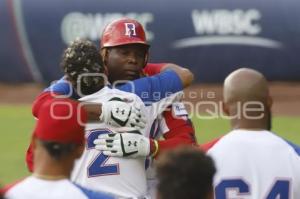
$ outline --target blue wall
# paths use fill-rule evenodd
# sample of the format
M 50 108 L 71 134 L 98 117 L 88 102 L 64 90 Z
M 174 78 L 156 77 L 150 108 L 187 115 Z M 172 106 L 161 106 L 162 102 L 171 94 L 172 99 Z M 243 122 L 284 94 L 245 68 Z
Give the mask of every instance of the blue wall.
M 59 65 L 61 54 L 68 42 L 79 36 L 94 40 L 98 45 L 100 35 L 105 24 L 113 19 L 125 16 L 135 18 L 144 24 L 151 47 L 151 62 L 173 62 L 190 68 L 195 74 L 197 82 L 222 82 L 225 76 L 237 67 L 244 66 L 254 68 L 264 73 L 269 80 L 284 80 L 295 81 L 300 80 L 300 33 L 299 12 L 300 0 L 253 0 L 249 1 L 239 0 L 188 0 L 184 1 L 178 0 L 90 0 L 86 1 L 82 0 L 1 0 L 0 5 L 0 57 L 0 82 L 19 82 L 42 81 L 47 82 L 58 78 L 62 75 Z

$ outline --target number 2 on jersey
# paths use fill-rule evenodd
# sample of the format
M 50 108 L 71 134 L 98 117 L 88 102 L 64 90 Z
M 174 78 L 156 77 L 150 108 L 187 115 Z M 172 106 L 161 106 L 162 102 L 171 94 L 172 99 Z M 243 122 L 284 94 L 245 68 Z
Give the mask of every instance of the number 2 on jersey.
M 99 150 L 99 153 L 95 158 L 90 164 L 88 167 L 88 175 L 89 177 L 93 177 L 109 175 L 115 175 L 119 174 L 119 164 L 109 164 L 111 165 L 106 164 L 106 163 L 110 157 L 109 157 L 105 155 L 101 152 Z M 106 129 L 95 130 L 91 131 L 87 138 L 87 150 L 94 149 L 95 145 L 94 143 L 93 143 L 95 139 L 97 139 L 99 135 L 103 134 L 107 134 L 111 132 Z

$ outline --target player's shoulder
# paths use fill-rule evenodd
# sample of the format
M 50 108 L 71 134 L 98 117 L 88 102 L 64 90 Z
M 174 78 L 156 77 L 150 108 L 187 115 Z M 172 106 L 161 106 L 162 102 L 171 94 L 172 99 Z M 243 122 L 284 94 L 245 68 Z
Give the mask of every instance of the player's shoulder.
M 70 82 L 65 79 L 67 78 L 63 77 L 61 79 L 54 81 L 46 88 L 45 87 L 44 91 L 49 91 L 64 90 L 71 90 L 72 88 L 72 86 Z
M 16 187 L 17 189 L 18 185 L 22 183 L 26 178 L 25 179 L 21 179 L 9 184 L 8 184 L 1 189 L 0 188 L 0 193 L 3 194 L 7 194 L 11 191 L 13 191 Z
M 66 95 L 68 97 L 75 98 L 73 99 L 78 99 L 79 97 L 72 85 L 66 78 L 65 76 L 60 79 L 56 81 L 53 81 L 49 87 L 45 88 L 43 92 L 48 92 L 53 93 L 59 95 Z
M 16 196 L 20 195 L 28 190 L 30 190 L 31 178 L 33 177 L 26 177 L 26 178 L 19 180 L 15 182 L 4 187 L 4 196 L 8 198 L 14 198 L 14 196 Z
M 300 147 L 297 145 L 277 135 L 273 132 L 265 130 L 256 131 L 250 130 L 241 129 L 237 129 L 231 131 L 222 137 L 207 145 L 208 150 L 216 152 L 218 151 L 223 152 L 226 150 L 231 151 L 236 151 L 237 149 L 252 148 L 253 150 L 261 148 L 262 149 L 267 146 L 270 148 L 271 146 L 274 150 L 287 151 L 292 151 L 292 154 L 300 157 Z
M 257 144 L 257 140 L 263 138 L 261 137 L 263 133 L 261 131 L 258 135 L 252 131 L 241 129 L 234 129 L 224 135 L 223 136 L 203 145 L 202 146 L 203 149 L 209 153 L 217 153 L 215 154 L 226 152 L 224 153 L 228 153 L 236 151 L 237 149 L 241 149 L 247 147 L 251 147 L 254 145 L 252 144 Z M 262 139 L 265 140 L 267 139 Z
M 272 144 L 281 150 L 286 150 L 293 151 L 293 154 L 298 156 L 300 159 L 300 146 L 278 135 L 274 132 L 268 131 L 264 131 L 265 141 L 268 144 Z
M 114 197 L 114 196 L 107 193 L 95 191 L 91 190 L 74 183 L 75 186 L 80 190 L 90 199 L 113 199 L 117 197 Z
M 271 134 L 273 135 L 276 140 L 277 138 L 278 143 L 282 143 L 280 144 L 285 148 L 290 149 L 293 153 L 294 154 L 298 156 L 298 157 L 300 161 L 300 146 L 294 143 L 293 142 L 286 139 L 277 135 L 274 133 Z
M 216 138 L 206 143 L 199 145 L 199 148 L 205 152 L 207 152 L 214 147 L 215 143 L 216 145 L 217 143 L 222 137 L 218 137 L 220 138 Z

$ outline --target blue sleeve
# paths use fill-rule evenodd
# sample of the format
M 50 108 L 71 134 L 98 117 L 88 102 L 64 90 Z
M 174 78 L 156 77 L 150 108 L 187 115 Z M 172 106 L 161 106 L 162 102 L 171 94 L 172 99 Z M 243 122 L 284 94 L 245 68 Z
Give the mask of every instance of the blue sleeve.
M 124 91 L 133 93 L 137 95 L 145 102 L 156 102 L 172 94 L 183 90 L 183 86 L 181 81 L 177 73 L 171 70 L 168 70 L 164 72 L 154 76 L 141 78 L 125 84 L 115 87 L 118 89 Z
M 62 95 L 66 95 L 70 97 L 71 98 L 75 99 L 79 99 L 79 97 L 73 88 L 71 84 L 71 83 L 64 79 L 66 78 L 64 77 L 49 86 L 48 88 L 44 89 L 44 92 L 53 92 Z
M 300 147 L 297 145 L 287 140 L 285 140 L 294 150 L 299 157 L 300 155 Z
M 79 185 L 75 184 L 73 184 L 77 187 L 90 199 L 115 199 L 117 198 L 113 196 L 105 193 L 94 191 L 87 189 Z

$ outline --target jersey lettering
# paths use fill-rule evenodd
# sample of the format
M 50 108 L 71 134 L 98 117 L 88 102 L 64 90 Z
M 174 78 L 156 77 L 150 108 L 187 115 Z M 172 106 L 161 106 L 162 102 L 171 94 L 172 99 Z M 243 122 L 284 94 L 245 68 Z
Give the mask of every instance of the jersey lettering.
M 231 190 L 235 190 L 236 192 L 236 197 L 241 198 L 240 196 L 245 195 L 251 195 L 249 185 L 242 179 L 225 179 L 227 180 L 222 180 L 215 188 L 216 199 L 228 199 L 232 198 L 232 197 L 228 195 L 229 191 Z M 264 199 L 288 199 L 290 198 L 289 194 L 290 186 L 290 181 L 288 180 L 276 180 L 274 184 L 271 188 L 269 192 L 266 195 L 268 196 Z
M 105 155 L 101 152 L 99 152 L 99 153 L 96 157 L 90 164 L 87 169 L 88 175 L 88 177 L 94 177 L 108 175 L 118 175 L 119 173 L 119 164 L 106 164 L 107 160 L 108 162 L 109 157 Z M 95 145 L 94 143 L 93 143 L 95 139 L 97 139 L 99 135 L 103 134 L 107 134 L 111 132 L 110 131 L 106 129 L 98 129 L 90 132 L 87 138 L 87 150 L 89 150 L 94 149 Z

